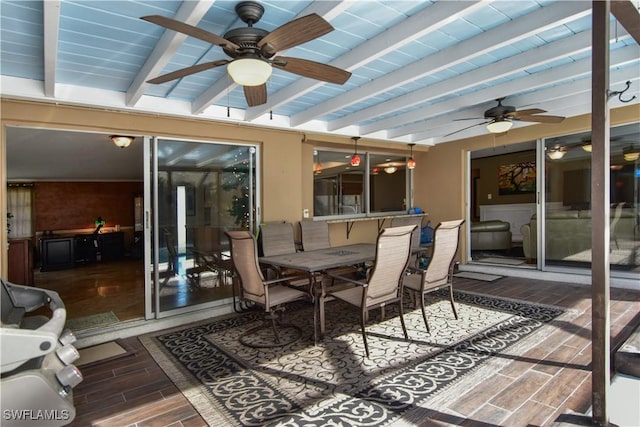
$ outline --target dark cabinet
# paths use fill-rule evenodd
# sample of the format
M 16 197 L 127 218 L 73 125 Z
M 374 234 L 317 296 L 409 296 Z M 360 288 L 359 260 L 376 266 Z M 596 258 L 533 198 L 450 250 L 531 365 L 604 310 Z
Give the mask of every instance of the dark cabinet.
M 98 234 L 98 252 L 102 261 L 120 260 L 124 255 L 124 232 L 113 232 L 111 233 Z
M 9 239 L 8 262 L 8 281 L 12 283 L 29 286 L 33 286 L 33 244 L 31 238 L 23 238 L 21 239 Z
M 124 255 L 124 232 L 111 232 L 113 233 L 96 234 L 87 234 L 64 237 L 50 237 L 42 238 L 40 242 L 41 260 L 41 271 L 51 271 L 72 268 L 77 264 L 88 263 L 98 261 L 109 261 L 120 260 Z

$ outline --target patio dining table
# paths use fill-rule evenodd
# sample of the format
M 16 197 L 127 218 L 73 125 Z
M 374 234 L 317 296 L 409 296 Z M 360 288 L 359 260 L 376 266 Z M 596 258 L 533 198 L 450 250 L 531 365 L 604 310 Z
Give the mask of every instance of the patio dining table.
M 314 324 L 314 338 L 317 343 L 318 326 L 321 337 L 325 334 L 325 320 L 324 307 L 326 292 L 323 280 L 317 280 L 320 273 L 324 273 L 331 269 L 361 264 L 375 259 L 376 247 L 374 243 L 361 243 L 327 248 L 259 258 L 261 264 L 296 270 L 308 273 L 314 298 L 315 307 L 317 314 L 314 318 L 319 318 L 319 325 Z

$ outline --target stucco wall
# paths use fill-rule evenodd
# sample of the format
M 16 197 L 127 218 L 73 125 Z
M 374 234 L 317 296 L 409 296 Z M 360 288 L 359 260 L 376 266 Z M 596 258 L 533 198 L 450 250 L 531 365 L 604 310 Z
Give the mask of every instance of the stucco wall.
M 153 135 L 198 140 L 217 140 L 258 143 L 261 147 L 262 173 L 261 213 L 263 221 L 286 220 L 296 222 L 302 219 L 303 208 L 312 209 L 313 196 L 312 151 L 314 146 L 350 148 L 351 138 L 332 135 L 310 134 L 204 120 L 125 112 L 110 111 L 49 103 L 3 99 L 1 103 L 0 178 L 0 216 L 6 217 L 6 147 L 6 125 L 73 130 L 141 135 Z M 491 134 L 430 147 L 416 146 L 413 153 L 418 166 L 414 170 L 414 204 L 430 214 L 430 219 L 434 225 L 443 220 L 465 217 L 466 155 L 468 151 L 531 140 L 540 137 L 561 135 L 590 129 L 590 117 L 569 118 L 559 125 L 538 125 L 509 131 L 506 135 L 495 136 Z M 345 224 L 331 225 L 332 244 L 373 241 L 377 233 L 378 222 L 373 220 L 355 224 L 347 242 Z M 636 106 L 629 106 L 611 112 L 611 124 L 625 123 L 638 120 Z M 381 148 L 395 152 L 406 152 L 407 148 L 397 144 L 363 139 L 357 143 L 363 152 L 368 148 Z M 0 226 L 0 249 L 6 254 L 6 228 Z M 0 272 L 6 277 L 6 256 L 0 258 Z

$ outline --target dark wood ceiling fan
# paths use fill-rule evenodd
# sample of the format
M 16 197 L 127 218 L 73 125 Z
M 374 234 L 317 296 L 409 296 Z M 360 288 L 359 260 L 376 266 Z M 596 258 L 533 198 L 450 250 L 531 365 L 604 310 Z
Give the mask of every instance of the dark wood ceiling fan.
M 510 125 L 502 128 L 508 130 L 512 121 L 520 121 L 544 123 L 561 123 L 566 117 L 549 115 L 539 115 L 546 112 L 546 110 L 536 109 L 516 110 L 516 107 L 502 105 L 503 98 L 496 99 L 498 105 L 489 109 L 484 112 L 484 118 L 471 118 L 457 119 L 453 121 L 472 120 L 479 120 L 484 119 L 484 121 L 455 131 L 443 136 L 449 136 L 463 131 L 476 126 L 485 125 L 490 126 L 494 124 L 507 123 Z
M 238 15 L 248 26 L 229 30 L 221 37 L 200 28 L 166 17 L 158 15 L 145 16 L 141 19 L 204 41 L 220 47 L 231 59 L 223 59 L 199 64 L 181 69 L 149 80 L 153 84 L 160 84 L 210 69 L 226 65 L 236 67 L 244 60 L 252 60 L 253 71 L 263 67 L 268 78 L 272 67 L 305 77 L 337 84 L 344 84 L 351 76 L 350 72 L 325 64 L 300 58 L 277 56 L 277 52 L 297 46 L 327 34 L 334 29 L 329 23 L 317 14 L 311 14 L 286 23 L 270 32 L 253 26 L 262 17 L 264 10 L 262 5 L 253 1 L 243 1 L 236 5 L 235 10 Z M 234 81 L 243 86 L 245 97 L 249 106 L 256 106 L 266 103 L 267 99 L 266 83 L 262 80 L 239 82 L 229 69 Z

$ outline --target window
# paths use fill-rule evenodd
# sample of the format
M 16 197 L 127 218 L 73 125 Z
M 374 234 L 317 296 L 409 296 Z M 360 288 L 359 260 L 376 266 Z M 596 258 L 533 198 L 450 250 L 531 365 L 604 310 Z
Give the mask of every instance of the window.
M 352 152 L 327 150 L 316 147 L 314 151 L 314 217 L 351 216 L 366 216 L 370 214 L 395 213 L 404 213 L 408 208 L 410 175 L 406 167 L 406 157 L 396 154 L 374 153 L 359 153 L 362 159 L 360 165 L 356 167 L 350 165 Z
M 591 132 L 584 132 L 545 140 L 545 217 L 543 237 L 545 266 L 576 267 L 590 268 L 591 259 Z M 636 123 L 610 128 L 610 172 L 609 177 L 611 210 L 610 215 L 610 257 L 611 269 L 623 272 L 633 272 L 640 264 L 639 252 L 640 246 L 640 142 L 640 124 Z M 534 228 L 539 225 L 532 221 Z
M 9 184 L 7 192 L 7 229 L 9 238 L 30 237 L 33 235 L 32 219 L 33 201 L 33 184 Z

